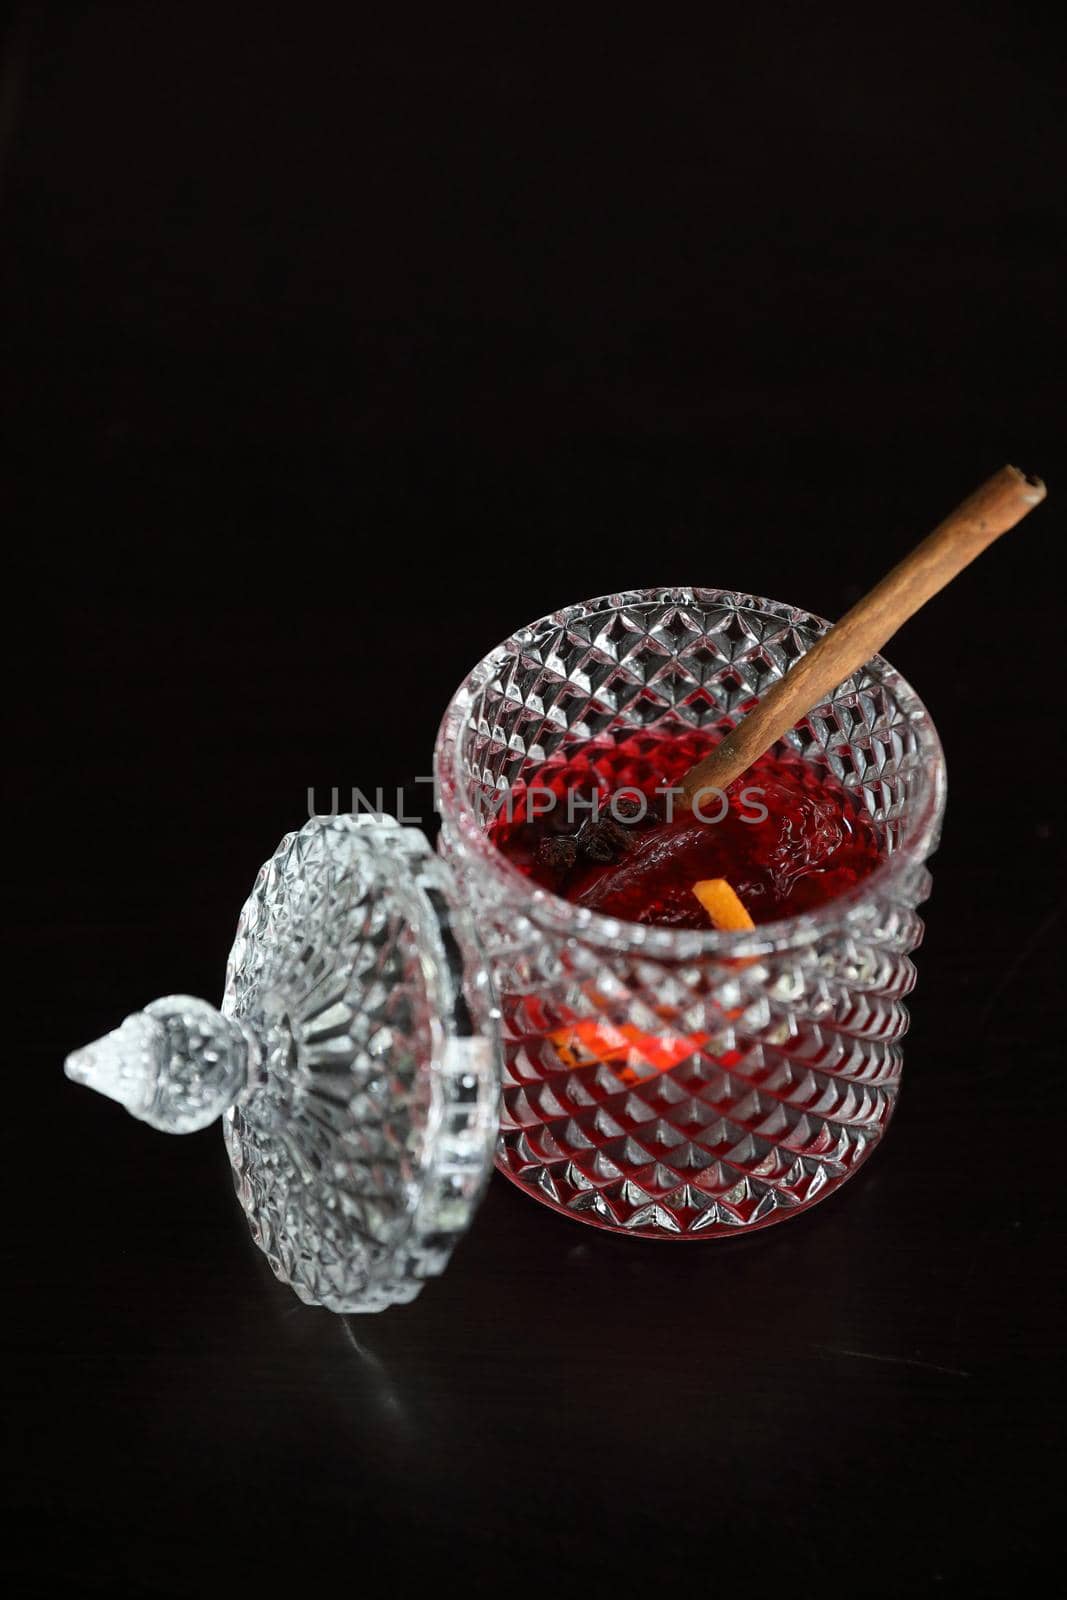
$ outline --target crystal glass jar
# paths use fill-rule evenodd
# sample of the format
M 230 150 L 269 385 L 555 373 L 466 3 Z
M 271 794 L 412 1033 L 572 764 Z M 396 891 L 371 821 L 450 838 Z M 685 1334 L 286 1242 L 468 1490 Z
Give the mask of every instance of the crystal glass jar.
M 534 887 L 487 838 L 494 805 L 534 769 L 592 741 L 731 727 L 828 625 L 779 603 L 713 589 L 637 590 L 571 606 L 521 630 L 476 666 L 447 709 L 435 752 L 442 840 L 435 856 L 424 833 L 383 816 L 313 816 L 260 869 L 239 919 L 220 1009 L 187 994 L 158 999 L 67 1059 L 66 1072 L 160 1130 L 187 1134 L 221 1118 L 237 1196 L 275 1273 L 304 1300 L 340 1312 L 372 1312 L 413 1299 L 473 1220 L 493 1162 L 527 1192 L 566 1216 L 635 1237 L 708 1240 L 762 1227 L 800 1212 L 844 1182 L 881 1139 L 896 1100 L 919 920 L 945 801 L 944 762 L 924 706 L 888 664 L 876 657 L 788 736 L 798 753 L 862 799 L 884 846 L 884 860 L 853 890 L 809 913 L 740 932 L 688 931 L 617 921 Z
M 439 731 L 436 764 L 443 855 L 471 912 L 502 1012 L 503 1102 L 496 1165 L 520 1188 L 564 1215 L 622 1233 L 660 1239 L 706 1239 L 740 1234 L 794 1216 L 834 1191 L 865 1161 L 883 1136 L 897 1099 L 914 968 L 909 956 L 923 935 L 917 908 L 931 889 L 925 861 L 937 844 L 945 797 L 945 763 L 930 715 L 906 682 L 882 658 L 873 659 L 788 737 L 797 750 L 862 798 L 882 837 L 887 858 L 858 888 L 811 913 L 741 932 L 687 931 L 618 922 L 534 886 L 486 837 L 496 807 L 526 772 L 591 741 L 610 742 L 621 731 L 727 730 L 829 625 L 815 616 L 763 598 L 713 589 L 667 588 L 622 593 L 573 605 L 523 628 L 479 663 L 456 693 Z M 607 1047 L 574 1046 L 593 1037 Z

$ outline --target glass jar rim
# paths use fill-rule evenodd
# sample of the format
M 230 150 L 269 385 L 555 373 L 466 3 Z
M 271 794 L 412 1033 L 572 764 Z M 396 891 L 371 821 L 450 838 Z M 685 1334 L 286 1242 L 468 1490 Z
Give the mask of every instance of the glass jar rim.
M 579 616 L 585 621 L 599 610 L 617 610 L 628 604 L 724 605 L 775 613 L 799 627 L 823 633 L 832 625 L 817 614 L 761 596 L 710 587 L 663 586 L 621 591 L 562 607 L 515 630 L 476 664 L 455 691 L 441 721 L 435 747 L 437 805 L 443 820 L 456 827 L 475 861 L 531 921 L 558 934 L 580 936 L 584 942 L 680 961 L 711 956 L 728 960 L 808 945 L 827 932 L 865 919 L 876 900 L 912 868 L 920 867 L 937 846 L 948 786 L 942 746 L 931 715 L 908 681 L 880 654 L 871 658 L 916 734 L 922 751 L 924 783 L 920 815 L 900 844 L 858 885 L 809 912 L 762 924 L 750 931 L 688 930 L 633 923 L 573 903 L 533 883 L 490 840 L 466 791 L 466 773 L 462 771 L 462 739 L 471 700 L 507 659 L 510 645 L 524 632 L 544 625 L 565 626 Z

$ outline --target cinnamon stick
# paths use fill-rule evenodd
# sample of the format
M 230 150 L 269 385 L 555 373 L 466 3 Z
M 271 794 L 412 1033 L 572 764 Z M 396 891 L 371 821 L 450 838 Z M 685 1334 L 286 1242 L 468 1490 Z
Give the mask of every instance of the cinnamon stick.
M 1043 482 L 1007 465 L 973 492 L 806 653 L 710 755 L 689 769 L 681 783 L 683 803 L 691 805 L 705 789 L 724 789 L 846 679 L 874 656 L 906 621 L 994 541 L 1024 518 L 1047 494 Z

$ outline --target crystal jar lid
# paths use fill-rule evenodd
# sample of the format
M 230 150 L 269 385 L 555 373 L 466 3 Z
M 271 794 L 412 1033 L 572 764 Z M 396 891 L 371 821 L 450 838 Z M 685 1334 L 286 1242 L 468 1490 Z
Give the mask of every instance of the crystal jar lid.
M 449 872 L 421 832 L 383 816 L 316 817 L 284 839 L 260 871 L 238 922 L 221 1010 L 186 995 L 157 1000 L 102 1039 L 69 1056 L 67 1075 L 120 1101 L 132 1114 L 165 1131 L 188 1132 L 222 1117 L 237 1194 L 255 1238 L 274 1270 L 306 1302 L 340 1312 L 374 1311 L 414 1299 L 426 1277 L 440 1273 L 472 1218 L 490 1173 L 498 1125 L 499 1033 L 490 984 L 469 915 L 458 899 Z

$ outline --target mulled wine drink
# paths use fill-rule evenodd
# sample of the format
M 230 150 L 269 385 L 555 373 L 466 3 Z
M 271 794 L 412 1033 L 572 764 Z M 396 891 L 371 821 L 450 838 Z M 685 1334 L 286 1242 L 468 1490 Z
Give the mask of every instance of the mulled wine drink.
M 685 772 L 713 748 L 716 740 L 709 732 L 632 734 L 583 746 L 523 776 L 490 829 L 489 838 L 531 881 L 583 907 L 635 923 L 696 929 L 713 925 L 693 886 L 703 881 L 726 880 L 755 925 L 812 910 L 860 883 L 883 859 L 877 829 L 862 804 L 826 771 L 819 773 L 787 746 L 761 757 L 727 793 L 715 792 L 700 803 L 699 816 L 679 804 L 677 786 Z
M 716 590 L 668 589 L 617 595 L 567 608 L 521 630 L 484 660 L 457 693 L 442 726 L 437 755 L 443 850 L 469 900 L 502 1015 L 503 1105 L 497 1164 L 516 1185 L 566 1216 L 639 1237 L 684 1240 L 735 1236 L 798 1215 L 851 1177 L 880 1141 L 897 1099 L 914 948 L 922 935 L 916 907 L 930 889 L 925 860 L 936 844 L 945 790 L 937 733 L 910 686 L 877 657 L 719 798 L 702 799 L 698 818 L 667 793 L 818 637 L 826 623 L 776 602 Z

